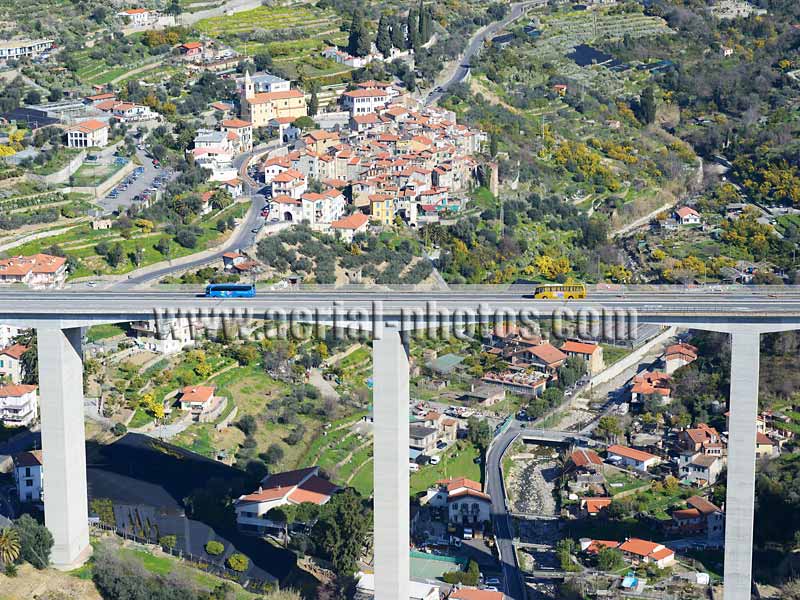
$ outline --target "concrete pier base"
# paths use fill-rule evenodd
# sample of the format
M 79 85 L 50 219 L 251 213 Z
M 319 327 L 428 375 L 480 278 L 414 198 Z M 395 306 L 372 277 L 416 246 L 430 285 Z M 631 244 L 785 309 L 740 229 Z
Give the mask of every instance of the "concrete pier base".
M 37 333 L 41 413 L 41 431 L 43 458 L 45 523 L 55 539 L 50 559 L 55 567 L 65 569 L 76 568 L 91 556 L 89 539 L 84 417 L 83 370 L 81 347 L 81 329 L 38 328 Z
M 409 363 L 400 332 L 390 328 L 385 328 L 382 337 L 373 341 L 374 487 L 374 532 L 375 600 L 405 600 L 409 598 L 410 564 L 409 552 L 410 532 L 408 449 L 409 431 Z
M 751 330 L 739 331 L 734 329 L 731 334 L 731 362 L 727 485 L 725 531 L 724 600 L 750 600 L 752 583 L 752 555 L 754 512 L 756 432 L 756 421 L 758 409 L 758 391 L 760 348 L 760 333 Z

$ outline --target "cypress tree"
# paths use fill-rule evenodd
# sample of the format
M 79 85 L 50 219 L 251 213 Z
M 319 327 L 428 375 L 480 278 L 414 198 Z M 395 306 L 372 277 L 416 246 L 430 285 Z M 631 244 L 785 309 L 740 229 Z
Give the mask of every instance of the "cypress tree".
M 404 24 L 399 17 L 395 16 L 391 22 L 391 42 L 394 47 L 402 50 L 406 48 L 406 40 Z
M 317 84 L 313 84 L 311 91 L 311 97 L 308 106 L 308 112 L 309 116 L 315 116 L 318 112 L 319 108 L 319 104 L 317 92 Z
M 382 53 L 384 57 L 388 57 L 391 53 L 392 46 L 392 42 L 389 27 L 389 22 L 387 17 L 382 14 L 379 21 L 375 44 L 378 50 Z
M 427 40 L 425 36 L 425 10 L 423 0 L 420 0 L 419 4 L 418 13 L 418 38 L 423 45 Z
M 416 50 L 418 46 L 419 29 L 418 18 L 418 12 L 414 9 L 410 9 L 407 18 L 407 48 Z
M 353 18 L 351 23 L 348 42 L 348 51 L 351 55 L 360 57 L 365 56 L 370 53 L 370 42 L 364 22 L 362 13 L 357 9 L 353 14 Z

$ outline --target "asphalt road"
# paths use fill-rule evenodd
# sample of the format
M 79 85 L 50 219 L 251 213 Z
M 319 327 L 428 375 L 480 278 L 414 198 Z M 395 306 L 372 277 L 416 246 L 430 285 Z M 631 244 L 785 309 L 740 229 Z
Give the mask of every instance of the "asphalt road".
M 508 447 L 516 437 L 520 431 L 515 421 L 507 430 L 493 440 L 492 444 L 487 454 L 485 474 L 486 482 L 486 492 L 491 495 L 492 509 L 492 520 L 500 558 L 505 593 L 514 600 L 525 600 L 525 594 L 518 566 L 516 553 L 513 544 L 513 531 L 505 500 L 506 496 L 502 476 L 502 457 Z
M 249 153 L 243 154 L 236 158 L 234 163 L 243 182 L 243 193 L 250 197 L 251 206 L 244 219 L 243 223 L 217 252 L 186 262 L 178 262 L 157 270 L 138 275 L 132 274 L 128 279 L 112 286 L 116 289 L 123 289 L 127 286 L 139 285 L 155 281 L 175 272 L 199 268 L 215 261 L 219 261 L 224 253 L 248 247 L 255 243 L 256 235 L 253 230 L 262 227 L 263 221 L 260 212 L 266 202 L 266 198 L 262 195 L 257 193 L 258 183 L 247 174 L 246 167 L 253 155 L 263 152 L 266 148 L 260 148 Z M 273 143 L 271 150 L 279 147 L 280 143 Z
M 94 316 L 123 321 L 151 318 L 154 310 L 239 311 L 254 318 L 272 311 L 284 311 L 286 316 L 307 322 L 317 316 L 373 325 L 379 321 L 403 319 L 405 328 L 443 318 L 445 311 L 451 316 L 469 314 L 489 321 L 504 311 L 520 316 L 522 322 L 555 316 L 573 317 L 584 314 L 611 314 L 634 315 L 639 322 L 677 323 L 684 326 L 701 325 L 711 322 L 726 324 L 733 323 L 780 327 L 795 326 L 800 319 L 800 293 L 793 288 L 777 293 L 739 287 L 722 294 L 699 290 L 647 291 L 618 293 L 590 292 L 586 299 L 565 301 L 532 299 L 530 288 L 454 289 L 443 292 L 388 291 L 324 287 L 318 291 L 285 290 L 279 291 L 259 291 L 255 298 L 202 298 L 202 286 L 184 286 L 181 291 L 146 291 L 135 289 L 124 282 L 111 291 L 88 289 L 79 285 L 67 290 L 38 291 L 7 289 L 0 291 L 0 323 L 16 317 L 75 318 Z M 235 247 L 239 242 L 236 236 L 227 246 Z M 283 318 L 281 314 L 272 313 L 271 318 Z M 143 278 L 130 280 L 131 284 L 141 282 Z M 151 273 L 145 277 L 151 279 L 159 275 Z M 245 227 L 239 235 L 247 235 Z
M 439 86 L 443 92 L 432 91 L 425 100 L 425 104 L 429 105 L 439 100 L 442 96 L 444 91 L 461 82 L 467 77 L 471 60 L 482 47 L 486 39 L 490 37 L 524 15 L 528 8 L 538 5 L 545 5 L 547 0 L 534 0 L 512 4 L 508 14 L 502 20 L 492 23 L 481 29 L 473 35 L 461 56 L 458 65 L 449 79 Z

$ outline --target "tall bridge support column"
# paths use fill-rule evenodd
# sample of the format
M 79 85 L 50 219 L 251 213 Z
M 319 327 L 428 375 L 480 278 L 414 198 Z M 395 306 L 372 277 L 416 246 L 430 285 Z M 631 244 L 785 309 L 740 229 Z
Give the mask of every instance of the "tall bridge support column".
M 37 335 L 41 412 L 41 433 L 45 479 L 44 488 L 45 524 L 55 538 L 51 558 L 55 567 L 67 569 L 79 566 L 92 554 L 89 539 L 84 417 L 83 372 L 81 345 L 81 328 L 38 328 Z
M 758 409 L 758 391 L 760 348 L 760 333 L 752 330 L 738 331 L 734 328 L 731 333 L 731 360 L 728 453 L 728 464 L 725 531 L 724 600 L 750 600 L 752 583 L 752 555 L 754 516 L 756 429 L 756 421 Z
M 373 340 L 374 494 L 374 538 L 375 600 L 396 600 L 409 598 L 410 564 L 409 551 L 410 531 L 408 448 L 409 430 L 409 362 L 400 331 L 385 327 L 381 337 Z

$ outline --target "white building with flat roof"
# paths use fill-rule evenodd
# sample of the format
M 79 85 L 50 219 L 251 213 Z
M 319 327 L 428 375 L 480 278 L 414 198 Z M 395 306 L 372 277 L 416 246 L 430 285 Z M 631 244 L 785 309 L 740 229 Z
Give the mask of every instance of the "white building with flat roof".
M 25 57 L 37 56 L 50 49 L 53 45 L 53 39 L 40 39 L 38 40 L 16 40 L 0 41 L 0 61 Z

